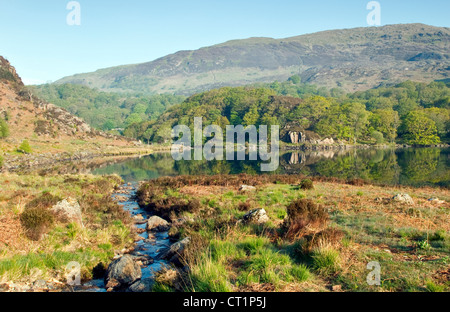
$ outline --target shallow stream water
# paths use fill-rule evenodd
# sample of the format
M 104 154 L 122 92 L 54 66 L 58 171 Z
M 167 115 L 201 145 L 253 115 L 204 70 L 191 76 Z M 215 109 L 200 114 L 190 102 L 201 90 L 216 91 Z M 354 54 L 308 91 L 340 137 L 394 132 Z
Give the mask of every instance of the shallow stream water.
M 171 244 L 168 236 L 168 232 L 150 232 L 145 231 L 139 235 L 142 239 L 135 244 L 135 250 L 129 254 L 140 259 L 151 261 L 148 265 L 141 265 L 142 275 L 141 281 L 150 285 L 154 277 L 155 272 L 157 272 L 164 266 L 169 264 L 165 261 L 156 259 L 160 252 L 164 249 L 169 248 Z M 138 186 L 137 182 L 127 183 L 120 187 L 120 193 L 113 194 L 112 197 L 117 200 L 119 204 L 123 206 L 123 209 L 131 214 L 133 218 L 139 215 L 143 217 L 142 221 L 136 221 L 136 228 L 145 230 L 146 228 L 148 218 L 152 216 L 145 210 L 140 208 L 136 200 L 136 193 Z M 85 291 L 94 292 L 106 292 L 105 284 L 103 279 L 97 279 L 84 284 L 83 287 Z

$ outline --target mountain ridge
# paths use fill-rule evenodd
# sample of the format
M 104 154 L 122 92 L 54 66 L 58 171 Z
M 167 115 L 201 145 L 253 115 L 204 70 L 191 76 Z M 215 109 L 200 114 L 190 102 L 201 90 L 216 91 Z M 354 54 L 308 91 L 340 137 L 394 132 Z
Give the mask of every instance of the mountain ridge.
M 339 87 L 349 92 L 365 90 L 384 84 L 392 84 L 407 80 L 426 82 L 450 77 L 450 28 L 430 26 L 422 24 L 398 24 L 379 27 L 365 27 L 326 31 L 279 39 L 264 37 L 255 37 L 239 40 L 232 40 L 196 50 L 184 50 L 162 57 L 150 62 L 100 69 L 91 73 L 79 74 L 59 79 L 55 84 L 70 83 L 87 85 L 105 91 L 124 92 L 135 91 L 151 93 L 167 93 L 187 95 L 224 86 L 236 86 L 264 82 L 283 81 L 293 75 L 299 75 L 303 82 L 315 84 L 329 88 Z

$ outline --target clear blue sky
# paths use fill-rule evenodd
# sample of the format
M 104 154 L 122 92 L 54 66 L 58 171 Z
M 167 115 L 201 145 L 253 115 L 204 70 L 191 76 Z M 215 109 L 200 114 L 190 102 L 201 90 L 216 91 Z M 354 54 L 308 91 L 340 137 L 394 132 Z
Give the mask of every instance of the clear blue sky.
M 367 26 L 366 18 L 369 11 L 365 8 L 369 0 L 317 0 L 313 1 L 293 0 L 106 0 L 79 0 L 81 7 L 81 26 L 68 26 L 66 22 L 68 0 L 0 0 L 0 54 L 10 60 L 26 83 L 41 83 L 77 73 L 88 72 L 112 66 L 150 61 L 177 51 L 195 49 L 233 39 L 240 39 L 257 36 L 281 38 L 324 30 Z M 401 23 L 423 23 L 431 25 L 449 27 L 450 0 L 379 0 L 381 7 L 381 25 Z

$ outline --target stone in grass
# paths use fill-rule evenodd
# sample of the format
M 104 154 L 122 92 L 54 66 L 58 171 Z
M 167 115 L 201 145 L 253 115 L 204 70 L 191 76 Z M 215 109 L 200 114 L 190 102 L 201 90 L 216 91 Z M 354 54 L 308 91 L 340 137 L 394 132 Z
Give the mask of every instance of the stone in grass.
M 51 210 L 61 222 L 67 222 L 69 223 L 74 222 L 82 226 L 83 226 L 82 221 L 82 215 L 81 208 L 78 202 L 74 199 L 69 197 L 59 202 L 51 208 Z
M 427 200 L 429 201 L 433 204 L 441 205 L 447 203 L 443 200 L 438 199 L 440 198 L 431 198 Z
M 414 202 L 410 195 L 406 194 L 396 194 L 392 199 L 392 201 L 400 202 L 405 203 L 411 205 L 415 204 L 414 203 Z
M 105 279 L 106 289 L 109 291 L 121 289 L 129 287 L 142 277 L 141 267 L 135 262 L 132 256 L 128 255 L 124 255 L 124 256 L 112 262 L 109 266 L 107 270 Z
M 151 216 L 147 222 L 147 231 L 152 231 L 161 232 L 168 231 L 170 227 L 170 224 L 165 220 L 157 216 Z
M 250 223 L 263 224 L 268 222 L 269 221 L 269 217 L 268 217 L 266 212 L 265 209 L 260 208 L 249 211 L 248 213 L 244 215 L 243 220 L 244 223 Z
M 256 188 L 253 186 L 243 185 L 242 184 L 239 190 L 239 191 L 244 192 L 256 191 Z

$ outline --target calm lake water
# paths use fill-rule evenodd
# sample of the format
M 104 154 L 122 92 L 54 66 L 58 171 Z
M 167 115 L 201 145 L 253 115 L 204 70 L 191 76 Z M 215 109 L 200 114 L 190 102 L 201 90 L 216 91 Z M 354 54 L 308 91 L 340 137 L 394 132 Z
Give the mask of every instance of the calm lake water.
M 321 176 L 336 177 L 344 179 L 359 178 L 376 182 L 395 185 L 432 186 L 450 187 L 450 149 L 432 148 L 409 148 L 405 149 L 378 149 L 287 153 L 280 156 L 280 165 L 277 171 L 269 173 L 262 173 L 260 169 L 261 161 L 174 161 L 170 154 L 160 154 L 142 157 L 104 166 L 93 170 L 93 174 L 110 174 L 115 173 L 123 177 L 126 182 L 133 182 L 143 180 L 153 179 L 164 176 L 190 175 L 237 174 L 242 173 L 257 174 L 301 174 L 313 176 Z

